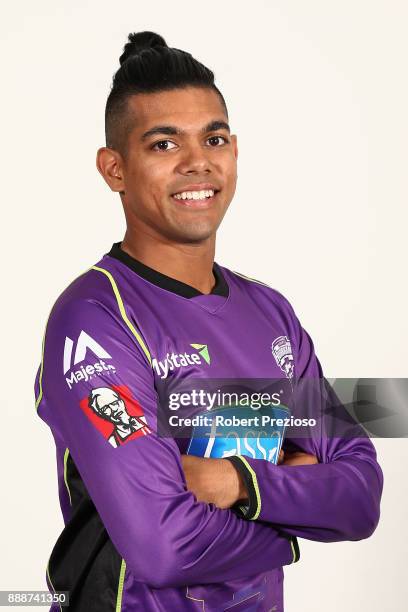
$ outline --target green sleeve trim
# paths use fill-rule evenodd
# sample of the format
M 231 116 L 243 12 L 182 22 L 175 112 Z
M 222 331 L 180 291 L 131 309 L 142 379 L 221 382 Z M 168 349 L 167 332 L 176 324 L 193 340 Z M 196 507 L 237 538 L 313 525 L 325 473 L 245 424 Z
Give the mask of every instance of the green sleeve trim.
M 35 409 L 37 412 L 43 397 L 43 389 L 42 384 L 44 365 L 44 358 L 45 344 L 47 328 L 48 324 L 53 308 L 52 308 L 47 318 L 47 319 L 43 336 L 42 344 L 41 361 L 39 379 L 39 393 L 36 399 L 35 404 Z M 92 268 L 89 269 L 82 273 L 77 277 L 73 280 L 76 280 L 82 276 Z
M 42 400 L 43 396 L 43 388 L 42 384 L 44 365 L 44 357 L 45 345 L 46 333 L 49 319 L 51 315 L 52 308 L 47 318 L 47 319 L 44 331 L 42 343 L 41 358 L 41 362 L 39 378 L 39 393 L 36 399 L 35 404 L 35 410 L 38 411 L 38 408 Z
M 49 571 L 49 562 L 48 560 L 46 571 L 48 578 L 50 584 L 54 593 L 56 593 L 56 591 L 51 579 Z M 62 609 L 61 604 L 58 600 L 58 604 L 59 606 L 60 612 L 62 612 Z
M 297 562 L 300 558 L 300 551 L 298 542 L 296 537 L 295 536 L 291 536 L 291 542 L 290 540 L 293 555 L 293 559 L 292 563 L 293 563 Z
M 124 559 L 122 558 L 120 571 L 119 578 L 117 596 L 115 612 L 121 612 L 122 604 L 123 592 L 124 582 L 126 567 L 126 563 Z
M 251 520 L 255 520 L 259 517 L 261 510 L 261 497 L 256 474 L 244 456 L 240 455 L 235 455 L 225 458 L 233 463 L 234 467 L 238 470 L 244 480 L 247 490 L 249 501 L 249 507 L 239 506 L 239 508 L 246 519 Z
M 129 319 L 127 315 L 125 307 L 117 285 L 111 273 L 103 268 L 96 266 L 91 266 L 90 268 L 78 276 L 78 278 L 91 270 L 95 270 L 104 274 L 109 280 L 115 296 L 116 298 L 120 313 L 123 319 L 137 341 L 151 366 L 152 362 L 150 353 L 143 339 L 135 327 Z M 51 315 L 52 309 L 51 309 L 46 322 L 42 343 L 41 361 L 39 377 L 39 392 L 35 402 L 35 410 L 37 411 L 43 397 L 43 386 L 42 386 L 44 366 L 44 356 L 46 335 L 48 323 Z
M 231 271 L 238 276 L 250 281 L 267 287 L 272 289 L 272 287 L 266 283 L 245 275 L 236 271 Z
M 123 301 L 116 283 L 111 273 L 103 268 L 96 266 L 92 266 L 91 270 L 92 269 L 100 272 L 106 275 L 110 282 L 118 304 L 119 310 L 123 319 L 130 330 L 136 339 L 142 349 L 151 366 L 152 362 L 150 353 L 143 339 L 127 316 L 126 310 Z
M 69 454 L 69 450 L 70 449 L 66 448 L 64 454 L 64 480 L 69 497 L 71 507 L 72 503 L 71 494 L 67 479 L 67 463 Z

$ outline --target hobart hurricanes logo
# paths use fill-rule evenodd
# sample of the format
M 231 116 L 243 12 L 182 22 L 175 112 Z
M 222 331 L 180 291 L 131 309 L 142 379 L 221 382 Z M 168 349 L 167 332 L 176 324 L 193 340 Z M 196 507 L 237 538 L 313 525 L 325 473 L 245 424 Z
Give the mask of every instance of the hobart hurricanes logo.
M 211 361 L 209 353 L 208 346 L 204 344 L 193 343 L 189 345 L 196 350 L 195 352 L 175 353 L 167 353 L 166 357 L 162 360 L 159 360 L 155 358 L 152 359 L 152 366 L 160 377 L 162 379 L 167 378 L 168 374 L 174 370 L 179 368 L 205 364 L 209 365 Z
M 285 334 L 276 338 L 272 343 L 271 347 L 272 353 L 275 359 L 276 363 L 279 367 L 285 374 L 288 379 L 292 379 L 294 375 L 294 361 L 291 344 L 289 339 Z
M 72 386 L 82 380 L 86 381 L 93 376 L 102 372 L 116 372 L 115 365 L 105 363 L 105 360 L 111 359 L 111 355 L 97 342 L 88 334 L 84 331 L 81 331 L 75 344 L 71 338 L 67 337 L 65 339 L 63 359 L 63 371 L 66 376 L 65 380 L 70 390 Z M 92 361 L 92 363 L 83 364 L 84 361 Z M 95 357 L 100 358 L 95 361 Z

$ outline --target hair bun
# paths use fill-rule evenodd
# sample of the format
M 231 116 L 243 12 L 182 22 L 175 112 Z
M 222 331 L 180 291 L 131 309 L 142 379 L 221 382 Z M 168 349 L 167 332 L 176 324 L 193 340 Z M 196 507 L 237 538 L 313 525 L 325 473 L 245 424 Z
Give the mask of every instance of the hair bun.
M 136 33 L 130 33 L 128 36 L 128 42 L 125 44 L 122 55 L 118 58 L 121 66 L 129 57 L 137 55 L 143 50 L 150 48 L 161 47 L 166 47 L 168 46 L 163 37 L 156 33 L 149 31 L 144 31 Z

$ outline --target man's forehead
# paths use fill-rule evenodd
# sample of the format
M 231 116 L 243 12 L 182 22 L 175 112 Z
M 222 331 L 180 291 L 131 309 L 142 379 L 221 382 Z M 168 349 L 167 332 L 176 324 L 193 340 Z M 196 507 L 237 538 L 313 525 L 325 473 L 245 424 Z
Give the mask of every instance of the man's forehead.
M 226 120 L 225 111 L 217 94 L 210 90 L 193 88 L 189 89 L 149 94 L 138 94 L 129 98 L 129 110 L 134 111 L 134 129 L 138 131 L 144 131 L 155 125 L 176 125 L 186 131 L 200 130 L 202 126 L 221 117 Z
M 103 404 L 109 403 L 118 399 L 118 395 L 114 390 L 110 389 L 104 389 L 104 390 L 96 395 L 96 397 L 98 401 L 98 403 Z

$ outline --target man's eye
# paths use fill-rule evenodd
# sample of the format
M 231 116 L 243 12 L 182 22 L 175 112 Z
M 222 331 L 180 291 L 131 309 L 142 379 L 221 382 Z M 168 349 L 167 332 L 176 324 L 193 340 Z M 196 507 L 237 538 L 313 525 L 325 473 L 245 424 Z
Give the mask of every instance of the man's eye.
M 213 136 L 209 138 L 208 141 L 217 141 L 222 140 L 225 141 L 220 144 L 224 144 L 229 142 L 227 138 L 223 136 Z M 215 146 L 219 146 L 216 142 Z
M 163 151 L 170 150 L 171 146 L 170 149 L 168 146 L 164 147 L 159 146 L 159 145 L 163 145 L 167 143 L 170 143 L 175 144 L 171 142 L 173 141 L 167 140 L 163 140 L 156 143 L 152 146 L 152 150 L 159 150 Z

